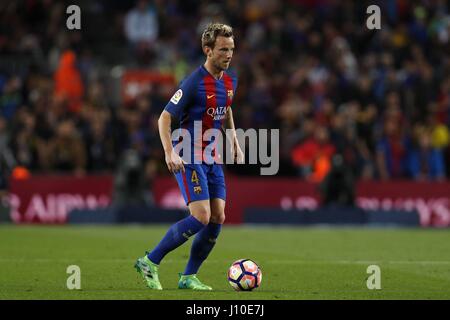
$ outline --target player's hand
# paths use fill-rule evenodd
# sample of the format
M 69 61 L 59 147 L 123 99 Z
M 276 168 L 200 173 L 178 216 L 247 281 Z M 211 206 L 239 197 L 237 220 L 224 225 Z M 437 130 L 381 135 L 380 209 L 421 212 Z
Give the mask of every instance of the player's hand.
M 185 172 L 184 164 L 186 163 L 173 149 L 170 153 L 166 153 L 165 158 L 168 169 L 171 173 Z
M 233 154 L 234 159 L 237 164 L 243 164 L 245 159 L 244 160 L 244 155 L 239 145 L 237 144 L 235 144 L 235 146 Z

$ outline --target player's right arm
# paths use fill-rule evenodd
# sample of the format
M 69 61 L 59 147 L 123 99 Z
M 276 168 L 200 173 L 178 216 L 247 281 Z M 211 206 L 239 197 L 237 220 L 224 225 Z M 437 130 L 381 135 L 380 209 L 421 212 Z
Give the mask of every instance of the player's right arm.
M 176 173 L 180 171 L 185 172 L 184 162 L 177 152 L 175 152 L 172 143 L 171 127 L 172 119 L 173 118 L 179 119 L 182 114 L 187 110 L 191 101 L 192 96 L 191 96 L 194 91 L 196 82 L 194 81 L 193 77 L 189 77 L 182 82 L 179 88 L 172 97 L 161 114 L 158 122 L 158 126 L 160 137 L 165 153 L 165 160 L 169 170 L 172 173 Z
M 168 112 L 165 109 L 161 114 L 158 121 L 158 126 L 160 137 L 163 147 L 165 155 L 165 160 L 168 168 L 171 173 L 175 173 L 179 171 L 185 172 L 183 161 L 179 155 L 175 152 L 172 145 L 171 130 L 171 121 L 172 115 Z

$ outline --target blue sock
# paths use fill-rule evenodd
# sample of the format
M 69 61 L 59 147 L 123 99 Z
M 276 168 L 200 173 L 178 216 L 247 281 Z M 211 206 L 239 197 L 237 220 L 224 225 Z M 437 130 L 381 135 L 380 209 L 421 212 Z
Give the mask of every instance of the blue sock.
M 207 258 L 209 254 L 212 250 L 216 242 L 216 240 L 221 230 L 221 224 L 210 223 L 200 231 L 196 236 L 193 242 L 191 249 L 190 257 L 187 265 L 185 270 L 183 274 L 186 275 L 196 274 L 202 263 Z
M 160 242 L 147 256 L 154 264 L 159 264 L 166 254 L 175 249 L 181 245 L 189 239 L 189 237 L 195 234 L 205 227 L 201 222 L 197 220 L 194 216 L 190 215 L 190 216 L 179 221 L 171 226 L 164 237 Z

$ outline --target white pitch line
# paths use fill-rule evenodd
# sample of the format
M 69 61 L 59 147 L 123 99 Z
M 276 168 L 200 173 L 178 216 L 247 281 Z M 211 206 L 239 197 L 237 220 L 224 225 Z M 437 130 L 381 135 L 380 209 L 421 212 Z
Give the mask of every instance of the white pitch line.
M 442 260 L 263 260 L 265 264 L 318 264 L 393 264 L 440 264 L 445 265 L 450 264 L 450 261 Z M 118 262 L 116 263 L 125 262 L 133 263 L 136 259 L 121 258 L 106 258 L 92 259 L 76 258 L 72 259 L 46 258 L 0 258 L 0 262 L 30 262 L 30 261 L 39 263 L 54 262 L 76 263 L 87 262 Z M 184 263 L 188 259 L 180 259 L 176 260 L 172 259 L 166 259 L 161 263 Z M 231 263 L 231 260 L 221 260 L 207 259 L 206 263 Z

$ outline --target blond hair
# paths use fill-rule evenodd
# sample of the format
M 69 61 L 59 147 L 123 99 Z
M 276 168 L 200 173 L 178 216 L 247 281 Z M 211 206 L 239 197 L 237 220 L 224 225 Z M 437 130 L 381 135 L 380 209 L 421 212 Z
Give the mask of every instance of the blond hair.
M 220 23 L 210 23 L 206 28 L 203 33 L 201 39 L 202 43 L 202 47 L 208 46 L 209 47 L 213 49 L 216 41 L 217 37 L 221 36 L 226 37 L 230 37 L 234 38 L 233 33 L 233 28 L 228 25 Z

